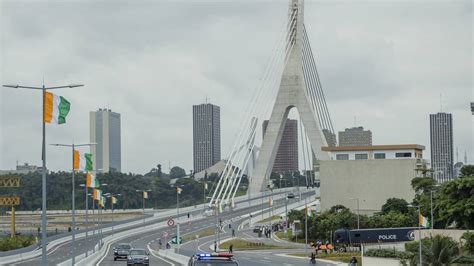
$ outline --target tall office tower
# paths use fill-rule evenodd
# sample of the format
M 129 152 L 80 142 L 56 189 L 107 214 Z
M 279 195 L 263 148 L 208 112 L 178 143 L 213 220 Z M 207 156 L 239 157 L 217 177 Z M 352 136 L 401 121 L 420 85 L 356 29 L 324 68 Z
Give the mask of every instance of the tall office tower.
M 453 178 L 453 138 L 452 115 L 447 113 L 439 113 L 435 114 L 430 114 L 430 132 L 431 154 L 431 165 L 433 170 L 433 174 L 436 180 L 441 183 L 452 180 Z
M 94 169 L 101 169 L 102 172 L 121 172 L 121 123 L 120 114 L 113 112 L 109 109 L 100 109 L 97 111 L 90 111 L 90 142 L 98 144 L 91 146 L 91 152 L 93 155 L 94 165 Z
M 207 104 L 193 105 L 193 152 L 194 172 L 197 173 L 208 168 L 221 160 L 221 139 L 220 134 L 221 130 L 220 123 L 220 107 L 212 104 L 206 103 Z
M 340 131 L 339 134 L 339 146 L 371 146 L 372 144 L 372 132 L 369 130 L 365 130 L 365 132 L 363 127 L 354 127 L 352 128 L 346 128 L 345 131 Z
M 292 171 L 299 171 L 298 156 L 298 121 L 291 119 L 287 119 L 282 137 L 277 153 L 273 167 L 273 172 L 278 173 L 282 173 Z M 265 134 L 269 121 L 265 120 L 263 123 L 263 137 Z

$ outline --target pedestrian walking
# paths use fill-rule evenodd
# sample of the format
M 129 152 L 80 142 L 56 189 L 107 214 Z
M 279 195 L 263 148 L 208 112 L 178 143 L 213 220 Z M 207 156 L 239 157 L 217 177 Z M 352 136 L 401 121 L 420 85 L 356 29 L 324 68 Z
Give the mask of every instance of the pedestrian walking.
M 214 252 L 217 252 L 217 243 L 215 240 L 214 245 Z
M 235 229 L 232 229 L 232 237 L 235 237 Z
M 229 253 L 231 253 L 232 255 L 233 251 L 233 246 L 232 243 L 229 247 Z
M 350 261 L 349 264 L 349 266 L 357 266 L 357 262 L 358 262 L 355 256 L 353 256 Z

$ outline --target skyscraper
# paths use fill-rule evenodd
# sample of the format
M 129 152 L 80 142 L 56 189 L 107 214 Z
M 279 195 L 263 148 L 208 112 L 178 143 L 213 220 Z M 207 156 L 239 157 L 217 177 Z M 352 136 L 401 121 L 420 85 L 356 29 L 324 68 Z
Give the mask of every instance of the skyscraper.
M 369 130 L 365 130 L 365 132 L 363 127 L 354 127 L 352 128 L 346 128 L 345 131 L 340 131 L 339 134 L 339 146 L 368 146 L 372 145 L 372 132 Z
M 431 163 L 435 179 L 439 182 L 445 182 L 453 179 L 453 138 L 452 115 L 447 113 L 439 113 L 435 114 L 430 114 L 430 132 L 431 154 Z
M 298 121 L 291 119 L 287 119 L 282 137 L 277 153 L 273 167 L 273 172 L 277 173 L 281 173 L 293 171 L 298 171 L 299 167 L 298 162 Z M 263 136 L 264 136 L 269 122 L 267 119 L 263 123 Z
M 103 172 L 121 172 L 121 123 L 120 114 L 113 112 L 109 109 L 100 109 L 97 111 L 90 111 L 90 139 L 91 143 L 97 143 L 97 145 L 91 146 L 91 152 L 93 155 L 94 165 L 94 169 L 102 169 Z
M 212 104 L 206 103 L 207 104 L 193 105 L 193 152 L 194 172 L 197 173 L 208 168 L 221 160 L 221 148 L 220 125 L 220 107 Z

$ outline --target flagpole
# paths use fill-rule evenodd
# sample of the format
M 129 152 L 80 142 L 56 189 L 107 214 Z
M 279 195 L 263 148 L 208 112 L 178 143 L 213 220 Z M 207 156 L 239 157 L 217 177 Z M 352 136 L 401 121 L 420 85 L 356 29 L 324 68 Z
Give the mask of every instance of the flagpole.
M 308 214 L 307 199 L 305 196 L 305 256 L 307 256 L 307 252 L 308 238 L 307 224 L 308 216 Z

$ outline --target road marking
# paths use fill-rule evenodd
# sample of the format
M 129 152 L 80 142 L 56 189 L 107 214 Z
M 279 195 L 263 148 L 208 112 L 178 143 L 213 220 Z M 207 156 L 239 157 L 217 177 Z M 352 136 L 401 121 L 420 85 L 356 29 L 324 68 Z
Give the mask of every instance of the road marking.
M 170 264 L 171 266 L 175 266 L 175 264 L 170 261 L 158 256 L 154 254 L 154 252 L 150 247 L 148 244 L 147 247 L 149 250 L 151 255 Z

